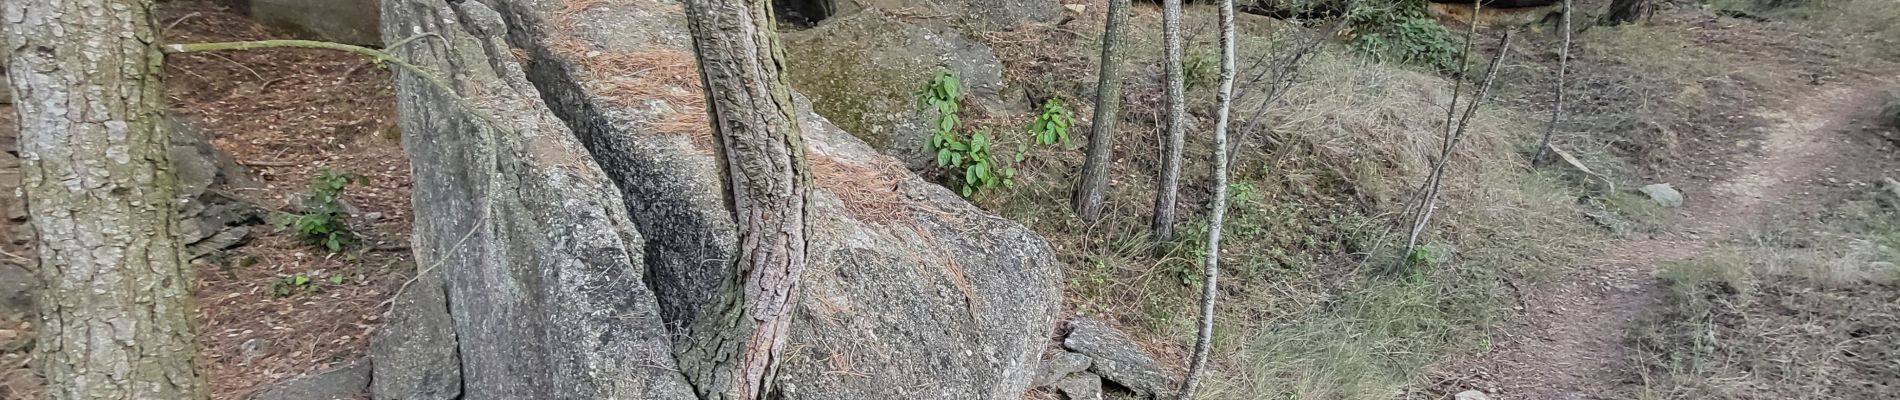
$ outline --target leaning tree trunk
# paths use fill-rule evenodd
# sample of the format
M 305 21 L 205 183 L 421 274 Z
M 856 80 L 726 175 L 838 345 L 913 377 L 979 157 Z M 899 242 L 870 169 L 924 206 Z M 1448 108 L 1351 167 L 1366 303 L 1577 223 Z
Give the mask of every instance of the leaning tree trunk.
M 1164 68 L 1166 72 L 1167 100 L 1166 141 L 1164 160 L 1156 196 L 1152 225 L 1153 236 L 1158 240 L 1171 240 L 1174 236 L 1179 180 L 1185 134 L 1183 120 L 1185 115 L 1184 78 L 1181 36 L 1181 0 L 1165 0 L 1163 20 L 1164 42 Z
M 150 0 L 8 0 L 3 7 L 6 48 L 15 49 L 7 62 L 21 131 L 22 191 L 39 239 L 39 274 L 45 286 L 41 304 L 40 352 L 51 399 L 197 399 L 207 397 L 205 382 L 192 365 L 196 352 L 192 324 L 192 276 L 183 259 L 175 223 L 176 180 L 170 173 L 166 138 L 159 128 L 159 111 L 163 104 L 159 78 L 161 60 Z
M 1650 0 L 1613 0 L 1606 14 L 1598 21 L 1599 25 L 1611 26 L 1634 23 L 1648 16 L 1653 11 Z
M 690 343 L 678 358 L 682 369 L 704 399 L 764 399 L 770 394 L 792 316 L 799 280 L 806 266 L 808 198 L 811 182 L 803 140 L 794 116 L 794 105 L 789 86 L 783 76 L 783 57 L 770 0 L 688 0 L 688 16 L 705 87 L 719 157 L 726 171 L 729 198 L 740 232 L 740 249 L 734 267 L 727 272 L 704 317 L 690 328 Z
M 1113 133 L 1117 121 L 1121 94 L 1121 58 L 1119 52 L 1122 40 L 1122 32 L 1130 4 L 1130 0 L 1110 0 L 1103 36 L 1103 45 L 1094 112 L 1085 162 L 1072 204 L 1081 219 L 1091 223 L 1099 220 L 1102 214 L 1109 181 L 1109 173 L 1112 168 Z

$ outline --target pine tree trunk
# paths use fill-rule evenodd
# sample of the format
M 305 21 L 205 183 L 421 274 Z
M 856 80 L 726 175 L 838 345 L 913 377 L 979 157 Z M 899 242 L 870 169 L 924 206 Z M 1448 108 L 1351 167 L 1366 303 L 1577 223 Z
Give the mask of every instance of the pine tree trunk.
M 1229 156 L 1227 142 L 1231 116 L 1235 76 L 1237 72 L 1236 32 L 1233 0 L 1223 0 L 1220 13 L 1221 47 L 1221 66 L 1212 157 L 1214 197 L 1210 209 L 1202 298 L 1200 304 L 1200 316 L 1197 339 L 1180 395 L 1181 400 L 1192 400 L 1210 353 L 1219 275 L 1220 248 L 1228 194 Z
M 765 399 L 773 389 L 773 380 L 792 317 L 799 280 L 806 265 L 807 202 L 811 183 L 803 140 L 796 120 L 790 88 L 783 75 L 783 53 L 769 0 L 688 0 L 688 14 L 718 145 L 717 154 L 727 175 L 730 204 L 740 228 L 738 260 L 725 276 L 710 308 L 691 328 L 690 344 L 678 358 L 683 371 L 704 399 Z
M 1072 204 L 1081 219 L 1091 223 L 1100 219 L 1109 186 L 1109 173 L 1112 168 L 1113 134 L 1117 120 L 1121 95 L 1122 71 L 1120 55 L 1123 25 L 1127 17 L 1130 0 L 1110 0 L 1103 38 L 1103 46 L 1094 111 L 1085 162 Z
M 1638 22 L 1640 20 L 1649 16 L 1652 11 L 1650 0 L 1613 0 L 1607 12 L 1599 21 L 1598 25 L 1612 26 Z
M 175 186 L 158 117 L 163 100 L 159 84 L 161 56 L 149 0 L 8 0 L 2 6 L 6 46 L 13 49 L 8 64 L 21 131 L 22 191 L 39 240 L 39 275 L 44 283 L 38 348 L 51 399 L 201 399 L 207 397 L 206 384 L 192 364 L 197 351 L 193 331 L 192 275 L 183 258 L 176 228 Z
M 1184 79 L 1182 48 L 1180 27 L 1181 23 L 1181 0 L 1165 0 L 1163 20 L 1164 42 L 1164 68 L 1166 72 L 1167 102 L 1165 158 L 1158 184 L 1152 224 L 1152 231 L 1155 238 L 1164 241 L 1173 239 L 1176 220 L 1175 210 L 1178 196 L 1179 178 L 1185 134 L 1183 120 L 1185 116 Z

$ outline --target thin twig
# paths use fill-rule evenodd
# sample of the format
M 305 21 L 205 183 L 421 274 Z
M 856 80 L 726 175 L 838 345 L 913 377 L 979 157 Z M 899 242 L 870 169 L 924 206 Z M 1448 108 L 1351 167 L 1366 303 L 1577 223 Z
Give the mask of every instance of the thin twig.
M 1546 156 L 1550 149 L 1552 138 L 1563 116 L 1566 92 L 1565 83 L 1571 38 L 1572 0 L 1564 0 L 1563 4 L 1562 35 L 1562 46 L 1560 50 L 1560 63 L 1555 85 L 1556 99 L 1551 118 L 1541 139 L 1536 152 L 1529 162 L 1533 168 L 1541 166 L 1546 163 Z
M 1500 38 L 1499 51 L 1490 64 L 1490 68 L 1471 103 L 1467 106 L 1463 115 L 1459 118 L 1451 136 L 1447 138 L 1444 149 L 1428 180 L 1429 185 L 1414 223 L 1406 251 L 1412 251 L 1416 248 L 1418 240 L 1435 212 L 1437 196 L 1440 189 L 1445 169 L 1457 145 L 1465 136 L 1471 119 L 1487 97 L 1490 89 L 1502 65 L 1502 61 L 1508 53 L 1510 40 L 1514 31 L 1506 30 Z

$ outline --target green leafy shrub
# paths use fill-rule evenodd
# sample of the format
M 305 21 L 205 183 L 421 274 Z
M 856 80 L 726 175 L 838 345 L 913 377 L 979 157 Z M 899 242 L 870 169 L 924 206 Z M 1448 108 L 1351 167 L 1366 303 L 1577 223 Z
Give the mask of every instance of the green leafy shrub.
M 341 202 L 341 194 L 351 183 L 363 181 L 361 177 L 350 174 L 339 173 L 328 168 L 321 168 L 313 179 L 309 191 L 309 195 L 304 202 L 301 213 L 281 216 L 276 223 L 280 229 L 292 229 L 307 240 L 323 247 L 332 252 L 338 252 L 356 240 L 356 236 L 347 225 L 348 215 Z
M 1183 72 L 1184 90 L 1193 90 L 1213 86 L 1216 82 L 1218 72 L 1216 63 L 1213 56 L 1201 51 L 1194 51 L 1187 55 L 1183 61 Z
M 952 176 L 961 180 L 959 193 L 965 197 L 970 197 L 992 188 L 1011 185 L 1014 172 L 1013 168 L 1000 165 L 992 154 L 992 137 L 985 132 L 976 132 L 966 137 L 958 132 L 961 93 L 959 80 L 950 71 L 942 71 L 919 94 L 920 105 L 927 110 L 934 110 L 937 114 L 930 127 L 929 147 L 936 155 L 937 165 L 953 172 Z M 1066 136 L 1066 121 L 1062 129 Z
M 1354 35 L 1350 43 L 1354 49 L 1379 61 L 1416 64 L 1434 67 L 1442 71 L 1456 70 L 1462 53 L 1461 43 L 1454 34 L 1425 14 L 1423 0 L 1408 0 L 1397 2 L 1360 2 L 1346 13 Z
M 1069 144 L 1068 128 L 1073 124 L 1072 112 L 1064 107 L 1059 99 L 1051 98 L 1045 104 L 1042 111 L 1027 129 L 1034 138 L 1037 145 L 1052 145 L 1058 143 Z

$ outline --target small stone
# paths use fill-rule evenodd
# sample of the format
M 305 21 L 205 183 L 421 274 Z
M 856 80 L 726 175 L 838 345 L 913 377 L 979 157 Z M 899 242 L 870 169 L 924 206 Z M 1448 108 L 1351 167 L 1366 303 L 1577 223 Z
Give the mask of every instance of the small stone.
M 1458 393 L 1454 396 L 1456 400 L 1490 400 L 1490 397 L 1483 392 L 1476 390 L 1470 390 Z
M 245 363 L 249 363 L 261 357 L 267 353 L 270 344 L 269 340 L 261 338 L 253 338 L 245 341 L 240 344 L 240 355 L 243 359 Z
M 1641 192 L 1647 195 L 1659 204 L 1668 207 L 1679 207 L 1684 203 L 1683 195 L 1671 185 L 1667 183 L 1659 183 L 1645 186 L 1638 189 Z
M 367 397 L 371 375 L 371 363 L 366 360 L 358 360 L 330 370 L 295 378 L 269 386 L 247 398 L 251 400 L 349 400 Z
M 1082 14 L 1086 13 L 1087 8 L 1087 4 L 1068 4 L 1063 7 L 1076 14 Z
M 1052 385 L 1071 374 L 1087 370 L 1092 364 L 1089 357 L 1082 354 L 1066 351 L 1059 351 L 1052 358 L 1043 361 L 1036 375 L 1032 380 L 1031 387 L 1036 388 Z
M 1070 375 L 1055 384 L 1056 388 L 1069 400 L 1103 400 L 1102 380 L 1099 376 L 1085 372 Z
M 363 215 L 364 218 L 371 221 L 378 221 L 384 219 L 384 214 L 380 212 L 368 212 Z
M 1068 323 L 1072 330 L 1062 344 L 1070 350 L 1089 356 L 1093 360 L 1089 370 L 1144 397 L 1170 397 L 1176 385 L 1174 379 L 1162 371 L 1158 363 L 1125 334 L 1101 321 L 1087 318 L 1078 318 Z

